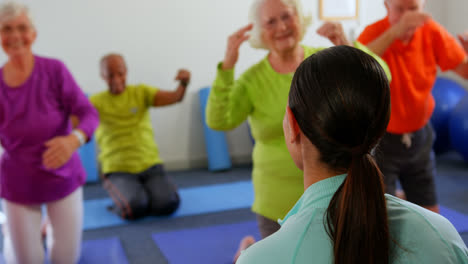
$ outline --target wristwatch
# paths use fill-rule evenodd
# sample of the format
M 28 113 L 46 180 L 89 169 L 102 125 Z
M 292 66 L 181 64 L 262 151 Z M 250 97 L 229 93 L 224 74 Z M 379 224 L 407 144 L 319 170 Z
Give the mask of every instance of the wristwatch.
M 85 137 L 82 133 L 82 132 L 79 131 L 75 129 L 75 130 L 72 131 L 73 134 L 76 135 L 77 139 L 78 138 L 80 145 L 81 146 L 85 144 Z

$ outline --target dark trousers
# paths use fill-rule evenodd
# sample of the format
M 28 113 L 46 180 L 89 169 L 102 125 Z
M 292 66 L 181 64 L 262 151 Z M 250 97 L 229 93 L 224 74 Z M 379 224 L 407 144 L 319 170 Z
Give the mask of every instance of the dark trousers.
M 280 225 L 278 222 L 265 217 L 259 214 L 256 214 L 257 222 L 258 227 L 261 234 L 262 238 L 263 239 L 271 235 L 280 229 L 281 226 Z
M 437 200 L 434 181 L 435 169 L 435 156 L 432 148 L 435 138 L 435 134 L 430 124 L 411 134 L 411 146 L 407 147 L 402 142 L 402 135 L 386 133 L 382 139 L 376 153 L 378 164 L 384 176 L 384 180 L 386 192 L 395 196 L 396 182 L 398 179 L 402 187 L 405 192 L 407 200 L 421 206 L 432 206 L 437 204 Z
M 125 219 L 137 219 L 149 215 L 170 215 L 179 207 L 180 199 L 176 187 L 171 181 L 165 173 L 162 165 L 156 165 L 138 174 L 134 174 L 122 172 L 111 173 L 104 175 L 104 187 L 107 191 L 115 203 L 112 209 L 116 214 Z

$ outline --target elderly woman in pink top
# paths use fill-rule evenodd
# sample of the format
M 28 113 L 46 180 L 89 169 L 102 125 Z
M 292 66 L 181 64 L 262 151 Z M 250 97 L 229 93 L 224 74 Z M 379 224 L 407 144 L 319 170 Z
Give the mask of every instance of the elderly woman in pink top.
M 51 263 L 75 263 L 79 260 L 83 212 L 81 187 L 85 181 L 85 172 L 76 151 L 80 146 L 90 138 L 98 124 L 98 115 L 65 66 L 61 61 L 34 55 L 31 49 L 37 35 L 26 6 L 11 1 L 0 6 L 0 28 L 1 46 L 9 59 L 0 70 L 0 138 L 4 151 L 0 161 L 0 195 L 3 200 L 3 207 L 7 220 L 4 237 L 4 253 L 7 263 L 44 263 L 44 252 L 41 236 L 41 205 L 46 205 L 51 228 L 47 240 L 48 253 Z M 69 116 L 77 116 L 79 123 L 76 129 L 72 129 Z

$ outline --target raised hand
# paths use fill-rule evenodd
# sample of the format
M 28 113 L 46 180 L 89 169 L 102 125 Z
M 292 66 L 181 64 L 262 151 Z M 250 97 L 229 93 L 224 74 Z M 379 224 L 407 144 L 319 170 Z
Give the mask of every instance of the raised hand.
M 187 86 L 190 81 L 191 75 L 190 71 L 189 71 L 185 69 L 180 69 L 177 74 L 175 78 L 175 80 L 179 81 L 186 86 Z
M 80 144 L 79 139 L 73 134 L 66 136 L 57 136 L 46 142 L 45 141 L 46 150 L 43 154 L 42 159 L 43 165 L 48 169 L 55 169 L 59 168 L 68 162 L 74 152 L 79 148 Z
M 395 26 L 396 32 L 396 37 L 404 41 L 409 41 L 413 35 L 417 28 L 421 26 L 428 21 L 432 17 L 428 14 L 423 12 L 417 11 L 408 11 L 403 14 L 399 21 Z
M 462 34 L 458 34 L 458 38 L 460 41 L 462 45 L 465 50 L 465 52 L 467 52 L 468 54 L 468 31 L 466 31 L 466 32 Z
M 337 22 L 325 22 L 317 31 L 318 34 L 324 37 L 329 39 L 334 45 L 351 45 L 345 34 L 341 23 Z
M 249 31 L 253 28 L 253 24 L 249 24 L 249 25 L 243 27 L 231 35 L 229 36 L 224 60 L 222 66 L 223 70 L 233 69 L 238 59 L 239 53 L 239 48 L 242 43 L 246 41 L 249 37 L 250 36 L 246 33 Z

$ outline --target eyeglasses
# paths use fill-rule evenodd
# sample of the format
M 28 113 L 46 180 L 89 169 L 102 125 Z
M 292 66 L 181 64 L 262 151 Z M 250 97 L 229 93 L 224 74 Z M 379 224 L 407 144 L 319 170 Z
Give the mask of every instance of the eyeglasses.
M 21 24 L 16 26 L 5 25 L 0 28 L 0 33 L 5 34 L 12 34 L 16 31 L 21 34 L 23 34 L 28 33 L 31 29 L 32 27 L 25 24 Z
M 278 17 L 274 17 L 270 18 L 264 23 L 263 22 L 262 27 L 268 30 L 274 29 L 275 28 L 279 25 L 280 21 L 284 23 L 285 24 L 289 25 L 293 20 L 296 15 L 294 11 L 286 11 Z

